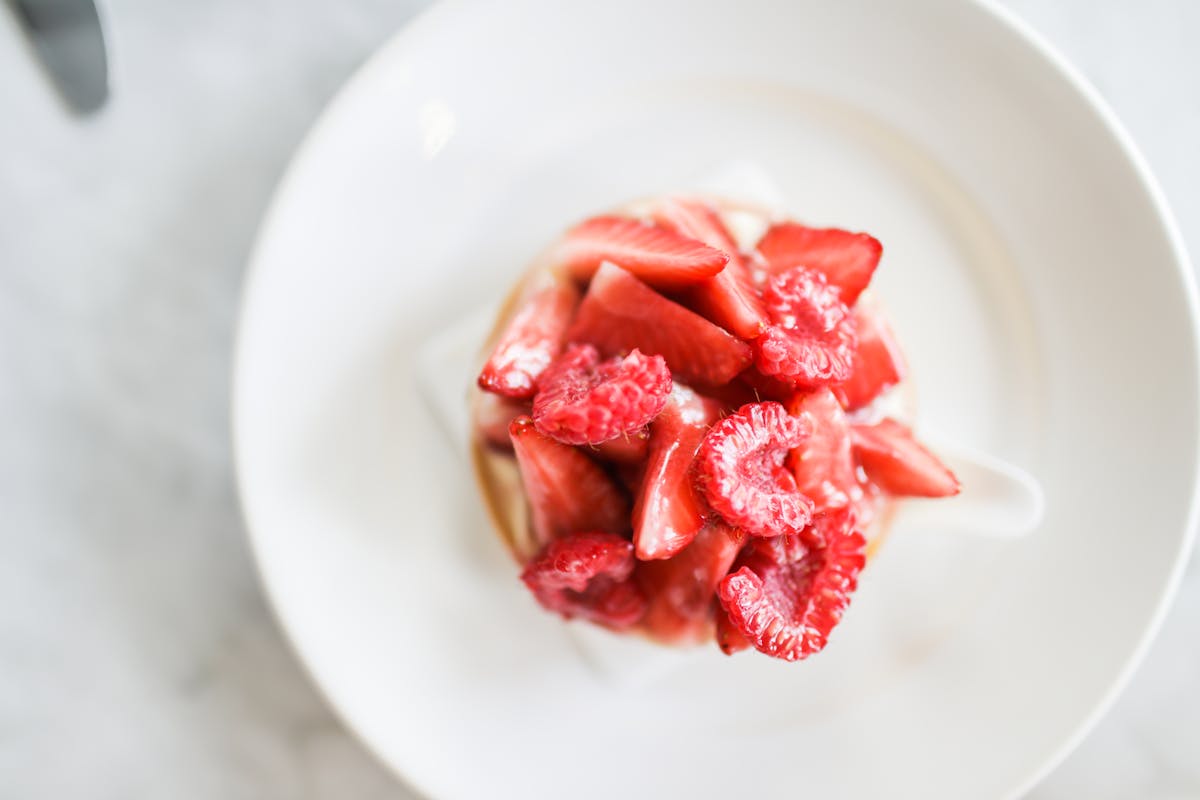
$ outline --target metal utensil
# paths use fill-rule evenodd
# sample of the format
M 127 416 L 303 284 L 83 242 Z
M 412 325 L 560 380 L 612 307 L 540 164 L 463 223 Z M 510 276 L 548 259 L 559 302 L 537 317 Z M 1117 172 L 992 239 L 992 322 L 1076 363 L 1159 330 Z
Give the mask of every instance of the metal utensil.
M 40 60 L 63 100 L 73 112 L 83 115 L 95 112 L 104 105 L 109 93 L 107 52 L 101 19 L 95 0 L 6 0 L 13 10 Z

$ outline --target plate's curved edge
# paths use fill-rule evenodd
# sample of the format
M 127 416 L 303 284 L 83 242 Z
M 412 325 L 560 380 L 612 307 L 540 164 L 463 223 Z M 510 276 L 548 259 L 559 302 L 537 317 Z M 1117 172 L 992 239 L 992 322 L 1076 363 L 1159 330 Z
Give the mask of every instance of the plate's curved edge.
M 237 499 L 250 547 L 252 566 L 262 588 L 268 610 L 302 672 L 342 726 L 387 772 L 395 777 L 414 797 L 431 798 L 436 796 L 431 787 L 422 783 L 408 766 L 398 764 L 378 750 L 351 720 L 316 672 L 314 659 L 298 640 L 281 604 L 258 538 L 246 484 L 242 405 L 243 375 L 245 356 L 245 331 L 260 270 L 261 253 L 275 226 L 285 197 L 289 195 L 299 168 L 320 145 L 341 108 L 370 75 L 381 71 L 410 40 L 467 4 L 467 0 L 437 0 L 398 29 L 345 80 L 317 116 L 289 159 L 265 209 L 247 259 L 235 320 L 229 412 L 233 476 Z
M 973 0 L 974 5 L 1028 44 L 1051 68 L 1059 73 L 1083 99 L 1133 167 L 1139 181 L 1150 200 L 1163 233 L 1169 243 L 1184 286 L 1191 325 L 1196 396 L 1200 396 L 1200 302 L 1195 274 L 1180 230 L 1159 183 L 1133 139 L 1106 100 L 1084 75 L 1039 32 L 1017 14 L 993 0 Z M 1164 621 L 1179 587 L 1200 527 L 1200 419 L 1196 421 L 1197 435 L 1193 450 L 1193 486 L 1186 526 L 1171 572 L 1162 588 L 1153 613 L 1137 645 L 1094 708 L 1077 726 L 1075 730 L 1037 770 L 1015 786 L 1009 796 L 1015 798 L 1025 795 L 1044 779 L 1078 747 L 1116 702 L 1145 658 Z
M 247 262 L 235 323 L 230 400 L 230 431 L 235 486 L 256 573 L 263 587 L 267 606 L 305 675 L 348 732 L 388 771 L 416 795 L 434 797 L 430 787 L 421 783 L 409 768 L 386 757 L 355 726 L 315 672 L 310 654 L 299 644 L 279 602 L 261 549 L 246 489 L 241 407 L 246 324 L 257 278 L 261 252 L 275 225 L 283 201 L 296 177 L 297 168 L 323 140 L 333 118 L 367 76 L 379 71 L 412 37 L 468 5 L 468 0 L 438 0 L 399 29 L 345 81 L 319 115 L 292 155 L 265 210 Z M 1192 331 L 1193 356 L 1196 362 L 1196 394 L 1200 397 L 1200 298 L 1184 240 L 1159 184 L 1133 140 L 1107 102 L 1075 66 L 1027 22 L 994 0 L 971 0 L 974 7 L 1030 46 L 1052 70 L 1058 72 L 1083 99 L 1130 163 L 1153 206 L 1183 282 Z M 1139 642 L 1093 710 L 1041 766 L 1014 787 L 1009 797 L 1022 797 L 1062 763 L 1112 707 L 1140 665 L 1158 633 L 1177 592 L 1200 525 L 1200 423 L 1198 419 L 1193 464 L 1193 486 L 1186 527 L 1175 562 Z

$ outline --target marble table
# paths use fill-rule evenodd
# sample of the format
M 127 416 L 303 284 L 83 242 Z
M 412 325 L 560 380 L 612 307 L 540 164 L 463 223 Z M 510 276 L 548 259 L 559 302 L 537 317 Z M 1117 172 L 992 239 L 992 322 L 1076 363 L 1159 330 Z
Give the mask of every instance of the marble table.
M 0 369 L 0 769 L 0 796 L 111 800 L 151 798 L 413 798 L 336 721 L 285 644 L 257 585 L 238 512 L 227 432 L 230 354 L 240 281 L 257 222 L 290 153 L 334 90 L 377 45 L 426 5 L 424 0 L 210 0 L 206 2 L 110 0 L 116 93 L 101 116 L 80 121 L 65 116 L 30 61 L 9 15 L 0 9 Z M 1042 32 L 1087 74 L 1128 125 L 1166 190 L 1194 253 L 1200 251 L 1200 6 L 1193 0 L 1007 0 L 1006 5 Z M 1194 559 L 1162 633 L 1126 692 L 1096 730 L 1031 796 L 1040 800 L 1200 797 L 1200 645 L 1200 569 Z

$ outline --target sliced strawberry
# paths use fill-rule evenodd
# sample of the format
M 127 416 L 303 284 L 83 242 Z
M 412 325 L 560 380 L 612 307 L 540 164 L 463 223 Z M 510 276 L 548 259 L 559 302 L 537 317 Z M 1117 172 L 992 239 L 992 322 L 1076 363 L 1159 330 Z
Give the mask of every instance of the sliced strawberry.
M 767 322 L 765 311 L 755 290 L 746 263 L 716 210 L 700 199 L 679 197 L 662 200 L 654 209 L 655 220 L 661 226 L 708 245 L 729 255 L 729 261 L 721 272 L 688 290 L 684 302 L 715 323 L 745 339 L 753 339 L 761 333 Z
M 733 624 L 724 608 L 719 605 L 715 610 L 716 618 L 716 632 L 715 637 L 717 645 L 727 656 L 747 649 L 752 646 L 750 640 Z
M 905 360 L 893 333 L 882 315 L 877 311 L 860 304 L 854 310 L 857 345 L 853 361 L 853 371 L 846 381 L 834 387 L 834 393 L 847 411 L 854 411 L 867 405 L 883 393 L 903 380 L 907 370 Z
M 526 496 L 530 505 L 533 531 L 538 541 L 544 543 L 568 534 L 586 530 L 623 533 L 629 530 L 629 505 L 625 495 L 600 466 L 581 451 L 544 435 L 537 430 L 531 418 L 522 415 L 511 423 L 510 432 Z
M 579 617 L 616 629 L 626 628 L 636 623 L 645 611 L 646 601 L 637 583 L 630 579 L 634 568 L 634 560 L 631 543 L 619 536 L 603 532 L 580 532 L 552 541 L 524 569 L 521 578 L 542 606 L 568 619 Z
M 693 485 L 691 469 L 698 448 L 710 426 L 717 418 L 720 409 L 715 402 L 702 398 L 684 387 L 676 387 L 671 399 L 651 427 L 650 447 L 645 473 L 633 509 L 634 537 L 637 557 L 642 560 L 661 559 L 675 555 L 692 541 L 704 520 L 704 506 Z
M 634 574 L 649 602 L 643 624 L 649 634 L 658 640 L 671 643 L 697 643 L 708 640 L 712 636 L 716 586 L 728 572 L 740 548 L 742 536 L 718 520 L 701 529 L 687 547 L 670 559 L 640 562 Z
M 755 366 L 763 375 L 776 377 L 799 387 L 816 387 L 844 381 L 851 375 L 856 342 L 853 319 L 847 306 L 839 300 L 836 290 L 828 284 L 821 273 L 801 266 L 771 276 L 763 291 L 764 305 L 771 323 L 754 342 Z
M 751 395 L 749 402 L 758 402 L 768 400 L 772 400 L 785 403 L 796 394 L 797 389 L 791 382 L 783 380 L 777 377 L 764 375 L 752 366 L 741 373 L 731 387 L 740 385 L 744 391 Z M 732 389 L 728 392 L 737 395 Z
M 768 272 L 775 274 L 800 265 L 823 273 L 830 284 L 838 288 L 842 301 L 848 305 L 853 305 L 861 293 L 868 285 L 882 255 L 882 245 L 875 238 L 863 233 L 855 233 L 833 228 L 821 229 L 811 228 L 792 222 L 782 222 L 771 226 L 755 248 L 764 261 Z
M 637 348 L 645 353 L 662 355 L 674 376 L 686 382 L 713 385 L 725 384 L 750 363 L 752 355 L 749 345 L 691 311 L 665 298 L 619 267 L 606 263 L 596 273 L 568 334 L 569 341 L 590 342 L 608 355 L 625 353 Z
M 643 354 L 635 349 L 624 358 L 616 357 L 601 363 L 598 351 L 592 345 L 571 345 L 544 371 L 539 380 L 539 390 L 534 399 L 532 416 L 540 431 L 566 444 L 599 444 L 640 430 L 662 410 L 672 385 L 670 372 L 661 356 Z
M 649 448 L 649 440 L 650 436 L 648 428 L 642 428 L 637 430 L 588 448 L 592 455 L 604 461 L 622 465 L 635 465 L 640 464 L 646 459 Z
M 477 437 L 490 447 L 501 450 L 512 450 L 512 443 L 509 434 L 509 426 L 516 417 L 529 414 L 531 407 L 528 402 L 515 401 L 489 392 L 479 392 L 473 410 L 473 421 Z
M 713 425 L 705 437 L 697 456 L 697 478 L 712 508 L 730 524 L 756 536 L 770 536 L 801 533 L 809 523 L 813 510 L 812 501 L 798 491 L 794 477 L 783 465 L 789 450 L 800 446 L 808 434 L 806 423 L 790 415 L 780 403 L 767 402 L 747 405 Z
M 704 398 L 715 404 L 720 416 L 735 411 L 744 405 L 766 399 L 757 395 L 753 389 L 743 381 L 740 376 L 726 384 L 713 386 L 704 386 L 701 391 Z
M 646 467 L 646 461 L 643 457 L 641 461 L 624 463 L 614 460 L 612 471 L 617 479 L 630 495 L 635 497 L 640 494 Z M 602 451 L 613 442 L 595 448 Z M 599 453 L 597 457 L 603 457 L 603 453 Z
M 940 460 L 917 442 L 909 428 L 892 419 L 886 419 L 875 425 L 855 425 L 850 429 L 854 452 L 867 477 L 884 491 L 894 495 L 928 497 L 940 497 L 956 495 L 960 490 L 958 479 Z
M 718 596 L 731 626 L 742 633 L 760 652 L 788 661 L 803 659 L 823 649 L 832 630 L 840 621 L 856 587 L 858 575 L 865 564 L 865 539 L 859 532 L 834 535 L 823 548 L 811 550 L 797 561 L 782 560 L 771 543 L 752 543 L 738 558 L 740 569 L 724 578 L 718 589 Z
M 485 390 L 515 399 L 529 399 L 537 390 L 536 381 L 542 372 L 560 352 L 564 343 L 564 336 L 579 300 L 579 291 L 567 281 L 559 281 L 534 293 L 514 315 L 501 335 L 491 355 L 477 378 L 478 385 Z
M 553 252 L 551 260 L 579 281 L 590 280 L 603 261 L 617 264 L 647 283 L 659 289 L 682 289 L 714 276 L 722 270 L 729 258 L 728 254 L 687 236 L 633 219 L 614 216 L 601 216 L 587 220 L 570 230 Z
M 856 466 L 851 448 L 850 429 L 843 410 L 830 389 L 820 389 L 813 392 L 797 394 L 788 404 L 788 411 L 803 422 L 812 433 L 790 454 L 790 462 L 799 491 L 814 501 L 817 511 L 849 505 L 859 492 Z

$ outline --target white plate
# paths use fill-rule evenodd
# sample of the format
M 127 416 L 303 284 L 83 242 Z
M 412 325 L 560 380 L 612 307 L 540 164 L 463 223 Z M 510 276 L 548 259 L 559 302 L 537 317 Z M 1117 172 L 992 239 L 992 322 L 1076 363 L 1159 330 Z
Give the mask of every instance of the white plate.
M 347 723 L 411 784 L 435 798 L 737 796 L 995 798 L 1021 791 L 1055 763 L 1113 699 L 1159 622 L 1194 527 L 1199 429 L 1195 293 L 1178 236 L 1143 164 L 1095 94 L 1031 34 L 989 7 L 958 1 L 746 3 L 522 1 L 439 5 L 396 38 L 341 93 L 296 158 L 264 226 L 247 285 L 235 376 L 235 439 L 244 507 L 266 587 L 296 648 Z M 415 353 L 446 323 L 495 298 L 552 235 L 587 212 L 682 184 L 715 165 L 746 157 L 768 168 L 795 213 L 810 221 L 870 230 L 886 244 L 878 285 L 913 363 L 923 426 L 1031 469 L 1047 490 L 1043 529 L 1019 543 L 915 535 L 887 542 L 827 652 L 798 666 L 706 652 L 658 682 L 632 688 L 606 681 L 577 656 L 560 622 L 535 608 L 487 524 L 464 461 L 433 421 L 414 384 Z

